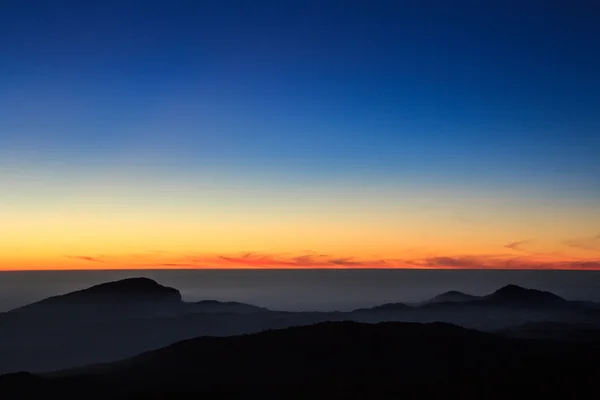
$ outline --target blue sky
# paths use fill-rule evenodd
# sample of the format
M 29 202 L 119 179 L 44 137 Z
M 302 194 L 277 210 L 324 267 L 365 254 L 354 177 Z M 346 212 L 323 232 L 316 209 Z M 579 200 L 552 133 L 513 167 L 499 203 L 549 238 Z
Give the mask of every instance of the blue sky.
M 167 158 L 177 156 L 185 168 L 194 168 L 193 158 L 243 164 L 303 168 L 306 163 L 316 166 L 306 173 L 362 170 L 384 175 L 409 170 L 412 176 L 445 176 L 456 169 L 458 177 L 478 169 L 499 178 L 524 176 L 545 181 L 562 169 L 589 183 L 600 169 L 595 152 L 599 147 L 600 67 L 598 8 L 591 2 L 523 2 L 373 1 L 323 1 L 152 1 L 96 2 L 4 1 L 0 34 L 3 63 L 0 121 L 1 139 L 75 159 L 107 158 L 144 140 L 162 147 L 154 150 Z

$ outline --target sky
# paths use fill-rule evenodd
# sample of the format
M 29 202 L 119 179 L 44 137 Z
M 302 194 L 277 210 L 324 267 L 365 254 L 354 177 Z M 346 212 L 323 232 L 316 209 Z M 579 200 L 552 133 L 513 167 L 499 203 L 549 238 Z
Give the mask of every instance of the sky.
M 433 1 L 276 0 L 134 1 L 3 0 L 0 5 L 0 270 L 199 268 L 363 268 L 600 269 L 600 12 L 595 1 Z

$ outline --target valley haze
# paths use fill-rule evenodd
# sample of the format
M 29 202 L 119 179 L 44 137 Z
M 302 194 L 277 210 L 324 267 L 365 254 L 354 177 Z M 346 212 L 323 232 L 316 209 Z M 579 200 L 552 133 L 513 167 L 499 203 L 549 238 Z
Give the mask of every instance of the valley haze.
M 577 300 L 600 301 L 600 271 L 572 271 L 443 270 L 367 269 L 337 270 L 317 269 L 295 270 L 171 270 L 44 271 L 26 271 L 0 272 L 0 313 L 47 297 L 72 291 L 104 282 L 133 277 L 144 276 L 178 289 L 186 301 L 210 299 L 251 303 L 274 309 L 294 311 L 316 310 L 321 311 L 348 310 L 389 302 L 419 302 L 446 291 L 455 290 L 477 295 L 488 293 L 503 285 L 512 284 L 550 291 L 566 298 Z
M 99 398 L 165 398 L 180 393 L 225 395 L 235 389 L 248 398 L 281 385 L 291 392 L 299 385 L 312 396 L 324 388 L 340 396 L 347 393 L 381 397 L 388 390 L 397 390 L 402 383 L 434 383 L 439 390 L 441 383 L 483 384 L 489 389 L 491 383 L 539 383 L 558 379 L 571 385 L 590 385 L 600 371 L 600 302 L 562 297 L 547 290 L 508 284 L 482 294 L 448 290 L 417 302 L 388 301 L 343 311 L 295 311 L 265 307 L 247 302 L 225 301 L 207 297 L 190 301 L 177 289 L 143 276 L 134 276 L 100 283 L 55 295 L 0 313 L 0 396 L 11 399 L 49 396 Z M 400 356 L 403 360 L 390 371 L 382 365 Z M 289 291 L 292 286 L 270 281 L 270 287 Z M 277 385 L 265 384 L 259 376 L 276 377 Z M 307 281 L 313 284 L 303 288 L 308 293 L 318 281 Z M 214 277 L 202 282 L 215 287 Z M 238 276 L 236 280 L 241 290 L 243 279 Z

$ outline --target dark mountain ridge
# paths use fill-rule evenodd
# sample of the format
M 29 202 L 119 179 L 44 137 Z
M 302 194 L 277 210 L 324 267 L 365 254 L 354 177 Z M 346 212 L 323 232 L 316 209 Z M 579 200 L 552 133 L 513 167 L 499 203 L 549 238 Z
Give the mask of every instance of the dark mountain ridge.
M 509 330 L 530 322 L 556 322 L 573 326 L 574 331 L 583 326 L 600 326 L 600 311 L 565 300 L 551 293 L 509 285 L 486 296 L 476 297 L 470 301 L 434 302 L 419 306 L 393 303 L 346 312 L 296 312 L 274 311 L 252 305 L 230 301 L 205 300 L 194 303 L 182 301 L 178 290 L 160 285 L 148 278 L 133 278 L 97 285 L 86 289 L 47 299 L 0 315 L 0 373 L 22 370 L 40 372 L 131 357 L 142 352 L 163 347 L 178 341 L 201 336 L 228 336 L 311 324 L 328 321 L 352 321 L 370 323 L 397 321 L 421 323 L 446 322 L 469 328 L 493 332 L 504 329 L 506 333 L 522 337 L 522 330 Z M 540 329 L 530 329 L 531 336 L 545 337 Z M 586 338 L 593 331 L 586 328 Z M 448 292 L 453 296 L 461 292 Z
M 353 312 L 388 312 L 412 310 L 415 307 L 402 303 L 386 303 L 384 304 L 367 308 L 361 308 L 353 310 Z
M 422 303 L 423 304 L 439 303 L 448 302 L 460 302 L 471 301 L 479 298 L 480 297 L 453 290 L 443 293 L 438 295 Z
M 488 295 L 483 297 L 482 300 L 498 303 L 513 304 L 548 305 L 565 305 L 569 303 L 568 301 L 550 292 L 534 289 L 524 288 L 513 284 L 507 285 Z
M 152 279 L 140 277 L 104 283 L 80 290 L 47 298 L 12 310 L 7 313 L 20 313 L 34 310 L 47 311 L 48 307 L 56 307 L 73 306 L 82 307 L 97 304 L 121 304 L 128 303 L 132 304 L 146 302 L 185 305 L 187 310 L 195 310 L 194 305 L 206 310 L 213 308 L 217 309 L 226 307 L 233 308 L 237 307 L 257 310 L 270 311 L 266 308 L 233 301 L 204 300 L 193 303 L 183 302 L 181 294 L 177 289 L 161 285 Z M 570 304 L 577 307 L 587 302 L 570 302 L 550 292 L 534 289 L 525 288 L 515 285 L 507 285 L 486 296 L 476 296 L 456 291 L 448 291 L 424 302 L 423 305 L 441 303 L 451 303 L 480 304 L 484 301 L 496 304 L 529 305 L 547 305 Z M 355 311 L 378 310 L 403 310 L 414 309 L 414 306 L 396 302 L 392 302 L 384 304 L 355 310 Z
M 215 300 L 204 300 L 193 303 L 182 301 L 181 293 L 175 288 L 164 286 L 149 278 L 138 277 L 103 283 L 88 288 L 51 297 L 11 310 L 7 314 L 17 314 L 24 315 L 30 313 L 53 313 L 57 315 L 79 311 L 85 313 L 95 313 L 103 311 L 116 318 L 125 312 L 129 317 L 129 310 L 137 313 L 141 312 L 141 308 L 146 308 L 149 312 L 156 311 L 159 315 L 179 314 L 195 312 L 259 312 L 270 311 L 265 308 L 237 302 L 227 302 Z
M 400 392 L 409 384 L 426 384 L 445 388 L 449 385 L 486 386 L 500 384 L 540 385 L 541 390 L 557 383 L 579 387 L 595 385 L 600 368 L 600 347 L 599 343 L 583 346 L 577 344 L 513 339 L 467 329 L 444 323 L 422 324 L 389 322 L 374 324 L 350 322 L 328 322 L 315 325 L 268 331 L 247 335 L 224 337 L 203 337 L 184 341 L 122 361 L 40 375 L 17 374 L 0 377 L 0 395 L 28 392 L 31 397 L 38 394 L 63 396 L 68 393 L 86 397 L 103 394 L 112 398 L 127 398 L 150 395 L 167 397 L 178 393 L 214 395 L 234 387 L 239 395 L 279 394 L 300 392 L 317 397 L 327 393 L 363 395 L 367 398 Z
M 137 304 L 146 302 L 157 303 L 167 303 L 176 304 L 181 302 L 182 298 L 180 293 L 177 289 L 160 285 L 156 281 L 146 278 L 129 278 L 122 280 L 100 284 L 84 289 L 60 295 L 50 297 L 34 303 L 9 311 L 9 313 L 40 312 L 46 312 L 52 308 L 62 308 L 66 307 L 75 308 L 97 306 L 103 306 L 131 304 Z

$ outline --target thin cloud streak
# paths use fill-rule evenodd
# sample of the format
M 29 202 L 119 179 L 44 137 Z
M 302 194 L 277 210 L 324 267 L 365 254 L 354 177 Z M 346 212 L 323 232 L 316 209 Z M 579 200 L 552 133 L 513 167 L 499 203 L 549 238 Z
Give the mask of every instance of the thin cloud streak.
M 518 241 L 507 244 L 504 247 L 509 249 L 519 251 L 523 251 L 525 252 L 527 250 L 522 249 L 522 245 L 527 244 L 525 243 L 529 243 L 533 240 L 520 240 L 522 241 Z
M 451 257 L 434 257 L 416 260 L 412 260 L 406 261 L 410 264 L 418 266 L 426 266 L 430 268 L 471 269 L 493 269 L 516 270 L 595 270 L 600 269 L 600 259 L 576 260 L 550 260 L 537 257 L 514 257 L 492 256 L 455 256 Z
M 349 268 L 371 268 L 380 267 L 386 264 L 384 260 L 361 260 L 350 257 L 333 257 L 326 255 L 315 255 L 311 254 L 294 256 L 285 258 L 276 255 L 248 253 L 240 256 L 218 256 L 218 259 L 227 263 L 248 267 L 251 266 L 267 268 L 283 268 L 287 267 L 292 268 L 338 268 L 342 267 Z M 204 261 L 213 261 L 209 259 Z
M 570 247 L 578 249 L 587 251 L 600 252 L 600 234 L 592 237 L 585 238 L 575 239 L 564 241 L 564 244 Z
M 147 258 L 134 255 L 130 257 L 119 257 L 106 261 L 104 257 L 88 256 L 70 256 L 68 257 L 90 263 L 107 263 L 124 268 L 152 268 L 211 269 L 356 269 L 381 268 L 420 269 L 493 269 L 516 270 L 600 270 L 600 258 L 584 259 L 564 259 L 539 255 L 516 256 L 509 254 L 469 255 L 441 255 L 418 258 L 400 259 L 383 259 L 373 258 L 363 259 L 355 257 L 344 257 L 313 253 L 293 255 L 245 252 L 235 255 L 169 255 L 169 257 L 153 258 L 150 254 Z
M 107 262 L 96 257 L 86 256 L 65 256 L 68 258 L 73 259 L 86 261 L 90 262 L 101 263 L 107 263 Z

